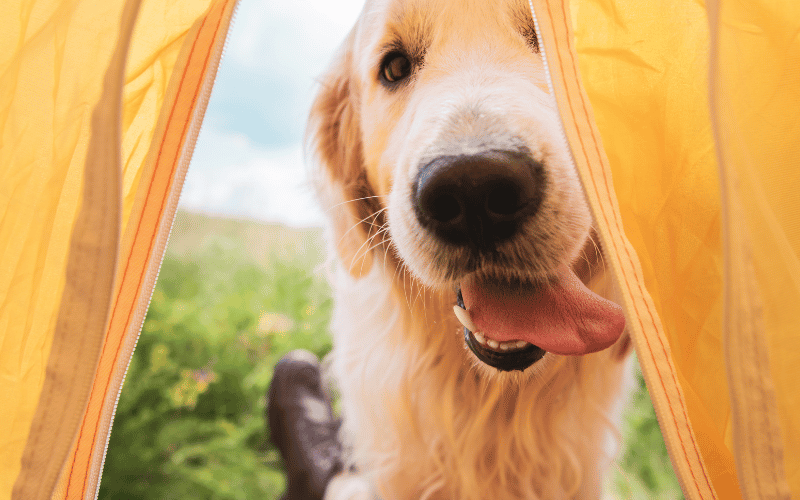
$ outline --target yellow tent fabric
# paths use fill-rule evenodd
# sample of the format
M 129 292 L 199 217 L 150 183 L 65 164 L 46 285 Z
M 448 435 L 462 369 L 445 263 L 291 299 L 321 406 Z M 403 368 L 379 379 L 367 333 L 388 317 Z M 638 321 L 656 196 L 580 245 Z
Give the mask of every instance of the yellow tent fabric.
M 789 1 L 740 2 L 733 0 L 711 0 L 706 7 L 694 1 L 578 0 L 533 0 L 563 126 L 600 230 L 607 262 L 615 274 L 623 296 L 631 332 L 673 464 L 687 498 L 786 498 L 800 496 L 800 439 L 796 415 L 800 398 L 793 386 L 800 360 L 798 323 L 794 315 L 800 308 L 797 233 L 800 160 L 800 3 Z
M 583 26 L 580 16 L 585 13 L 602 34 L 605 21 L 617 29 L 614 5 L 605 4 L 599 14 L 590 10 L 593 5 L 588 1 L 570 5 L 560 0 L 534 0 L 532 2 L 554 91 L 560 110 L 565 133 L 592 209 L 603 245 L 606 264 L 616 275 L 628 319 L 627 326 L 634 342 L 676 473 L 687 498 L 716 498 L 713 488 L 722 482 L 714 481 L 720 470 L 713 466 L 707 468 L 701 455 L 701 448 L 687 414 L 691 409 L 673 355 L 674 349 L 666 336 L 662 318 L 667 322 L 673 318 L 665 314 L 658 300 L 657 290 L 651 295 L 653 284 L 646 281 L 651 275 L 646 252 L 640 261 L 636 253 L 644 250 L 635 237 L 628 238 L 631 228 L 626 217 L 626 203 L 644 203 L 644 209 L 660 208 L 651 192 L 639 197 L 630 191 L 621 195 L 617 177 L 639 172 L 621 172 L 613 154 L 638 140 L 640 122 L 634 119 L 634 130 L 628 122 L 617 123 L 610 130 L 615 136 L 603 129 L 603 115 L 598 110 L 596 126 L 592 107 L 607 102 L 617 114 L 627 119 L 626 104 L 637 104 L 640 96 L 633 95 L 631 103 L 624 100 L 589 100 L 581 82 L 591 91 L 595 85 L 608 92 L 618 91 L 635 94 L 644 87 L 625 72 L 612 72 L 614 79 L 605 71 L 586 70 L 577 51 L 585 42 L 579 27 L 573 34 L 571 25 Z M 596 50 L 598 65 L 617 65 L 637 76 L 642 63 L 627 54 L 627 40 L 615 40 L 610 36 L 605 40 L 610 46 Z M 655 169 L 637 181 L 658 186 L 656 174 L 663 158 L 649 158 Z M 639 150 L 631 149 L 622 158 L 631 165 L 643 160 Z M 661 116 L 653 116 L 653 141 L 661 140 Z M 655 91 L 645 103 L 664 96 Z M 646 17 L 633 20 L 651 19 L 657 15 L 656 8 Z M 648 12 L 651 7 L 642 6 L 641 11 Z M 702 197 L 714 197 L 706 191 Z M 603 144 L 610 153 L 607 159 Z
M 77 498 L 94 497 L 116 398 L 150 297 L 186 170 L 220 58 L 236 0 L 114 1 L 4 1 L 0 13 L 7 24 L 0 32 L 0 233 L 0 374 L 0 498 Z

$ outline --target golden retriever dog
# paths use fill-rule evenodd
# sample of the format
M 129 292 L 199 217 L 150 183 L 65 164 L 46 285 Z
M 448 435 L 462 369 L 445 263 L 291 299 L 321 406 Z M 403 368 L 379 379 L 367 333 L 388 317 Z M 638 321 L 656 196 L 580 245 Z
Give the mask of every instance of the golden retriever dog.
M 615 426 L 629 349 L 621 308 L 605 298 L 612 288 L 604 276 L 602 255 L 593 237 L 592 219 L 563 134 L 547 78 L 529 4 L 523 0 L 369 0 L 322 83 L 309 123 L 309 148 L 314 157 L 316 189 L 330 219 L 330 240 L 338 260 L 333 277 L 336 302 L 333 323 L 334 346 L 328 366 L 339 390 L 348 465 L 382 500 L 596 499 L 601 496 L 603 471 L 609 466 L 618 434 Z

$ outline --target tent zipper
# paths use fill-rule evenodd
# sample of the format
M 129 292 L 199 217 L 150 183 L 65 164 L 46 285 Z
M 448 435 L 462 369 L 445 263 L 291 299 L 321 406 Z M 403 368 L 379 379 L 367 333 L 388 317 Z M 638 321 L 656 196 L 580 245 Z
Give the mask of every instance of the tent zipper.
M 541 33 L 537 16 L 533 4 L 533 0 L 528 0 L 529 7 L 533 18 L 536 35 L 540 43 L 540 52 L 542 57 L 549 91 L 554 100 L 556 99 L 555 90 L 546 54 L 545 45 L 542 41 Z M 662 434 L 671 432 L 671 427 L 663 425 L 662 418 L 664 407 L 666 403 L 657 395 L 650 393 L 649 396 L 655 411 L 657 421 Z M 573 163 L 573 167 L 577 170 L 577 166 L 572 148 L 567 135 L 559 109 L 559 130 L 563 143 L 567 148 Z M 671 462 L 676 461 L 672 458 L 677 456 L 676 452 L 673 448 L 673 439 L 668 439 L 664 436 L 664 442 L 668 452 Z M 679 483 L 682 492 L 689 497 L 685 483 L 685 478 L 675 470 L 675 476 Z M 619 275 L 614 266 L 610 266 L 614 279 L 619 282 Z M 605 257 L 606 248 L 605 245 L 601 245 L 600 250 L 606 263 L 611 261 Z M 641 370 L 647 382 L 648 373 L 643 369 Z M 650 388 L 650 382 L 646 385 Z
M 183 158 L 179 161 L 186 167 L 176 169 L 176 176 L 173 182 L 173 188 L 169 196 L 171 204 L 177 205 L 189 167 L 186 163 L 191 161 L 202 125 L 207 105 L 212 93 L 218 70 L 227 49 L 232 29 L 235 22 L 240 0 L 233 0 L 234 4 L 224 41 L 220 47 L 219 57 L 211 57 L 212 65 L 208 70 L 207 75 L 213 75 L 211 79 L 204 81 L 202 90 L 198 98 L 198 106 L 190 126 L 184 149 Z M 86 494 L 86 500 L 97 500 L 114 420 L 119 401 L 130 364 L 143 328 L 147 312 L 153 295 L 177 213 L 177 209 L 172 211 L 172 215 L 168 225 L 162 221 L 152 255 L 157 256 L 159 262 L 153 279 L 147 279 L 146 287 L 150 289 L 146 300 L 140 300 L 136 308 L 135 315 L 141 318 L 132 350 L 125 364 L 125 369 L 121 374 L 122 379 L 119 385 L 110 417 L 97 478 L 96 487 L 93 495 Z

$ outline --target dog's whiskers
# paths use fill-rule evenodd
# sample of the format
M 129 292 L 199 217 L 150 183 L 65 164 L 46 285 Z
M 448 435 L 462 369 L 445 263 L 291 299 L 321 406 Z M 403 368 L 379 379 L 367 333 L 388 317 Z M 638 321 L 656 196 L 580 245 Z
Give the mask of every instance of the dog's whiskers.
M 380 245 L 386 245 L 387 249 L 384 253 L 383 258 L 383 269 L 386 269 L 387 263 L 387 259 L 389 255 L 388 248 L 392 246 L 392 242 L 391 238 L 389 234 L 389 230 L 388 221 L 386 221 L 381 228 L 383 232 L 382 240 Z
M 372 196 L 367 196 L 343 201 L 339 203 L 333 205 L 329 207 L 325 210 L 326 214 L 335 208 L 340 206 L 359 201 L 363 201 L 363 200 L 379 198 L 379 196 L 375 195 L 370 195 Z
M 376 248 L 377 248 L 387 243 L 388 239 L 386 238 L 389 228 L 383 226 L 378 226 L 379 230 L 367 240 L 368 248 L 364 251 L 364 255 L 362 257 L 362 266 L 360 272 L 363 272 L 363 266 L 366 259 L 366 255 Z M 371 244 L 372 241 L 380 235 L 381 239 L 377 243 Z M 386 253 L 384 253 L 384 261 L 386 257 Z
M 395 266 L 394 272 L 392 278 L 393 283 L 398 283 L 398 276 L 402 280 L 403 284 L 403 295 L 406 296 L 406 286 L 404 278 L 406 269 L 401 260 L 397 260 Z M 400 276 L 402 270 L 403 276 Z
M 604 255 L 601 248 L 600 247 L 597 243 L 594 237 L 590 237 L 590 239 L 594 247 L 596 252 L 599 257 L 600 265 L 602 266 L 602 270 L 605 271 L 606 269 L 605 261 L 604 259 Z
M 580 253 L 580 256 L 583 261 L 587 264 L 587 266 L 591 267 L 592 263 L 587 254 L 586 250 L 582 249 Z
M 425 298 L 424 294 L 427 293 L 427 286 L 421 283 L 417 283 L 418 291 L 417 296 L 416 296 L 412 305 L 415 305 L 417 301 L 421 298 L 422 310 L 424 320 L 426 324 L 428 323 L 427 318 L 427 302 L 428 302 Z
M 356 251 L 350 263 L 349 270 L 352 271 L 353 267 L 358 260 L 362 260 L 360 272 L 363 272 L 363 266 L 366 260 L 367 255 L 374 249 L 386 242 L 386 238 L 385 236 L 389 229 L 387 223 L 377 226 L 374 221 L 386 208 L 386 207 L 361 220 L 358 224 L 364 223 L 368 218 L 372 217 L 373 221 L 368 223 L 370 226 L 367 239 L 362 243 Z M 381 241 L 376 244 L 372 244 L 373 241 L 378 235 L 382 235 Z M 379 230 L 372 234 L 372 229 L 377 227 Z M 362 249 L 366 247 L 362 254 Z
M 372 217 L 373 220 L 384 211 L 388 209 L 388 205 L 387 207 L 382 208 L 377 211 L 372 213 L 361 219 L 352 225 L 342 236 L 339 241 L 340 244 L 341 240 L 351 231 Z
M 408 279 L 408 270 L 406 266 L 403 266 L 403 273 L 402 277 L 403 285 L 403 293 L 406 300 L 408 310 L 412 312 L 411 298 L 410 300 L 408 289 L 409 281 L 413 286 L 413 281 Z M 413 288 L 412 291 L 413 294 Z

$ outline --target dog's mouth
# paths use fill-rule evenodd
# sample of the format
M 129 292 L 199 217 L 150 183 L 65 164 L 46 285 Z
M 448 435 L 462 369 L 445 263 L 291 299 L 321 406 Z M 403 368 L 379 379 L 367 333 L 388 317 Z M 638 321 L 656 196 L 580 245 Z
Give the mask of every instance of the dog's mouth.
M 542 358 L 547 352 L 542 348 L 522 340 L 499 342 L 493 339 L 488 339 L 479 332 L 473 332 L 468 326 L 463 325 L 464 337 L 467 346 L 479 360 L 487 365 L 502 371 L 523 371 Z M 453 308 L 462 324 L 471 322 L 465 308 L 462 293 L 459 288 L 457 295 L 457 305 Z
M 488 278 L 480 278 L 473 274 L 462 280 L 457 291 L 457 305 L 453 309 L 463 326 L 466 344 L 480 361 L 501 371 L 523 371 L 541 359 L 548 352 L 563 355 L 581 355 L 599 351 L 614 344 L 624 329 L 625 321 L 621 307 L 589 290 L 566 264 L 547 280 L 539 282 Z

